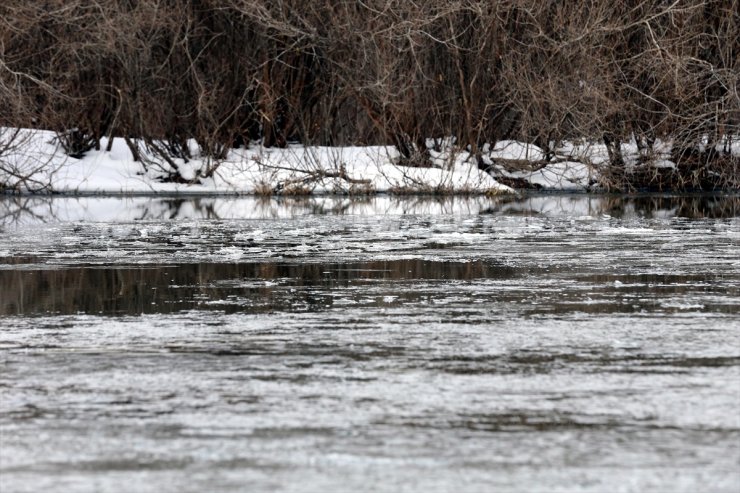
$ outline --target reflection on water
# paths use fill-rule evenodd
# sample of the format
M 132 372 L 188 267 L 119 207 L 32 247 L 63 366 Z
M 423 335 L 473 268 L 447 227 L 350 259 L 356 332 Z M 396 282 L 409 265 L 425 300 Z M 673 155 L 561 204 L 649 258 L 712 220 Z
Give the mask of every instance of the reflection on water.
M 494 279 L 511 276 L 515 270 L 488 261 L 450 262 L 409 259 L 361 262 L 329 263 L 230 263 L 186 264 L 163 266 L 106 268 L 101 266 L 45 269 L 34 263 L 35 258 L 0 258 L 6 269 L 0 269 L 0 315 L 31 315 L 87 313 L 112 315 L 154 313 L 167 313 L 196 308 L 259 313 L 279 309 L 285 310 L 325 308 L 333 303 L 332 290 L 381 281 L 420 280 L 428 279 L 449 280 Z M 12 270 L 13 265 L 25 268 Z
M 34 257 L 0 260 L 0 315 L 60 315 L 81 313 L 107 315 L 162 314 L 194 309 L 222 311 L 228 313 L 253 313 L 319 311 L 346 304 L 371 307 L 433 302 L 443 305 L 472 303 L 488 310 L 498 307 L 505 309 L 537 299 L 536 307 L 528 306 L 528 313 L 570 313 L 576 308 L 585 313 L 642 312 L 670 299 L 697 296 L 739 297 L 740 289 L 726 284 L 724 275 L 626 274 L 596 275 L 578 272 L 573 266 L 564 270 L 579 280 L 576 292 L 538 282 L 533 276 L 546 278 L 564 269 L 546 269 L 496 264 L 493 260 L 449 261 L 414 259 L 334 263 L 208 263 L 137 267 L 116 267 L 92 266 L 43 268 Z M 736 304 L 718 304 L 708 301 L 702 306 L 716 312 L 735 313 Z M 495 289 L 505 280 L 506 290 Z
M 722 196 L 703 195 L 687 197 L 677 196 L 656 196 L 646 195 L 627 199 L 619 197 L 613 198 L 608 201 L 608 206 L 605 212 L 616 217 L 622 217 L 626 215 L 630 215 L 633 211 L 643 217 L 676 217 L 692 219 L 713 218 L 717 219 L 737 217 L 740 212 L 740 196 L 736 195 Z
M 276 198 L 254 197 L 206 197 L 184 198 L 131 197 L 127 198 L 73 197 L 0 196 L 0 228 L 12 228 L 22 225 L 68 221 L 147 221 L 185 219 L 205 219 L 209 220 L 247 218 L 255 219 L 282 218 L 309 215 L 392 214 L 474 214 L 482 212 L 496 214 L 600 215 L 607 214 L 616 217 L 671 217 L 695 219 L 704 218 L 733 218 L 740 214 L 740 195 L 704 194 L 686 196 L 656 195 L 617 196 L 567 195 L 538 195 L 521 198 L 511 197 L 393 197 L 385 196 L 358 198 L 326 197 L 284 197 Z
M 737 196 L 633 197 L 549 195 L 513 199 L 346 198 L 258 199 L 53 198 L 7 197 L 0 200 L 3 215 L 0 252 L 0 492 L 175 491 L 390 491 L 737 492 L 740 484 L 740 221 Z

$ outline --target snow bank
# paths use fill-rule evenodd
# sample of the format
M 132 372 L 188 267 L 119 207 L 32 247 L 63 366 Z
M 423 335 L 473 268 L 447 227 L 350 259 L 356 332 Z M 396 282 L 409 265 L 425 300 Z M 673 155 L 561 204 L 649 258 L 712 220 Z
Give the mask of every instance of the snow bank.
M 0 158 L 6 163 L 6 167 L 20 172 L 9 174 L 0 172 L 0 182 L 22 191 L 37 189 L 58 193 L 81 194 L 146 194 L 150 193 L 185 194 L 279 194 L 292 195 L 315 194 L 360 194 L 380 192 L 413 193 L 421 192 L 489 194 L 514 193 L 513 189 L 496 181 L 491 175 L 480 170 L 471 162 L 457 158 L 443 167 L 422 168 L 397 166 L 398 155 L 392 147 L 311 147 L 292 145 L 284 149 L 255 147 L 232 151 L 209 178 L 200 178 L 197 172 L 212 164 L 203 159 L 175 160 L 182 178 L 196 183 L 172 183 L 163 181 L 165 164 L 144 166 L 136 161 L 123 139 L 114 139 L 110 151 L 89 151 L 80 160 L 66 156 L 56 143 L 52 133 L 39 131 L 28 134 L 21 149 Z M 101 146 L 104 150 L 108 143 L 104 138 Z
M 109 150 L 89 151 L 80 160 L 67 156 L 56 142 L 52 132 L 23 130 L 12 147 L 0 145 L 0 189 L 75 194 L 130 194 L 319 195 L 323 194 L 356 195 L 379 193 L 502 194 L 515 193 L 514 188 L 532 188 L 548 191 L 586 191 L 600 189 L 600 170 L 609 169 L 608 154 L 604 145 L 591 142 L 564 142 L 548 160 L 544 150 L 534 145 L 513 141 L 500 141 L 494 146 L 485 145 L 477 157 L 455 147 L 452 139 L 445 139 L 441 150 L 429 149 L 431 168 L 400 166 L 398 152 L 392 146 L 330 147 L 291 145 L 286 148 L 265 148 L 258 146 L 230 151 L 226 159 L 218 164 L 214 173 L 204 173 L 214 163 L 198 156 L 197 146 L 193 145 L 194 160 L 174 159 L 182 184 L 166 179 L 168 164 L 149 155 L 146 166 L 136 161 L 123 139 L 115 138 Z M 657 142 L 655 147 L 654 168 L 676 168 L 669 159 L 670 143 Z M 627 170 L 642 166 L 635 142 L 625 144 L 622 149 Z M 0 129 L 0 143 L 14 133 L 13 129 Z M 740 143 L 733 143 L 732 155 L 740 155 Z M 489 171 L 479 170 L 478 158 Z M 102 149 L 107 148 L 107 139 L 102 139 Z

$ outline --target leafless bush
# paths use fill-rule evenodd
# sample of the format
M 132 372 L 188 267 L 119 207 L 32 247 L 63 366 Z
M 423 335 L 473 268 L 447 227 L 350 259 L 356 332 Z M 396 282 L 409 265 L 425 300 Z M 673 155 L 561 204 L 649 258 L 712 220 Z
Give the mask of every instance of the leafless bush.
M 43 2 L 7 0 L 0 5 L 0 96 L 27 111 L 0 116 L 5 126 L 53 129 L 68 154 L 75 157 L 100 147 L 102 137 L 124 137 L 138 160 L 155 155 L 166 179 L 182 180 L 177 163 L 199 157 L 209 161 L 198 176 L 211 175 L 232 147 L 259 144 L 282 147 L 293 141 L 320 145 L 391 144 L 397 148 L 403 165 L 432 166 L 426 140 L 452 138 L 460 152 L 468 152 L 484 168 L 482 148 L 508 138 L 536 144 L 553 160 L 562 141 L 584 138 L 604 146 L 608 155 L 612 187 L 651 185 L 708 188 L 737 186 L 737 155 L 732 155 L 730 142 L 740 134 L 740 65 L 737 41 L 740 37 L 739 0 L 674 0 L 542 2 L 535 0 L 431 0 L 426 2 L 325 0 L 314 1 L 212 0 L 50 0 Z M 630 173 L 627 146 L 637 147 L 637 165 L 654 163 L 656 142 L 671 142 L 676 177 L 652 180 L 657 171 Z M 191 141 L 197 142 L 198 157 L 191 152 Z
M 9 69 L 5 63 L 2 51 L 4 44 L 0 37 L 0 192 L 43 191 L 50 188 L 49 173 L 54 170 L 50 163 L 50 157 L 34 151 L 34 132 L 27 128 L 32 122 L 32 114 L 29 110 L 29 100 L 22 83 L 28 75 Z

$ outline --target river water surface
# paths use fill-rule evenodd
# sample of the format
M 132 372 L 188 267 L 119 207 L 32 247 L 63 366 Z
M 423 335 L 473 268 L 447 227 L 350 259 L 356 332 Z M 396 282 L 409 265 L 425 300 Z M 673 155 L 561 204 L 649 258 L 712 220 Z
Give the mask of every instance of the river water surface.
M 1 492 L 224 492 L 228 491 L 345 492 L 518 492 L 740 492 L 740 197 L 625 197 L 547 196 L 519 199 L 305 199 L 5 198 L 0 200 L 0 482 Z

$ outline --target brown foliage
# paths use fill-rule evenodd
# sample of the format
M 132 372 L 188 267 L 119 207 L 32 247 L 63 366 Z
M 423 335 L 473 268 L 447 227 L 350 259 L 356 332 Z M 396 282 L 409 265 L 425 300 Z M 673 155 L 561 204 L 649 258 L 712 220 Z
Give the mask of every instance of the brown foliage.
M 406 164 L 428 166 L 426 139 L 454 136 L 459 147 L 479 156 L 484 144 L 512 138 L 536 144 L 550 152 L 565 139 L 584 138 L 605 143 L 612 167 L 623 167 L 622 144 L 633 139 L 648 157 L 657 139 L 674 142 L 674 159 L 684 168 L 718 166 L 719 174 L 731 179 L 710 186 L 737 185 L 737 158 L 714 151 L 737 137 L 740 124 L 740 0 L 674 0 L 541 2 L 536 0 L 433 0 L 428 2 L 319 0 L 313 2 L 248 0 L 5 0 L 0 7 L 0 125 L 41 127 L 55 130 L 68 153 L 75 156 L 100 146 L 101 137 L 117 136 L 140 142 L 170 163 L 175 178 L 177 159 L 191 159 L 189 140 L 194 139 L 203 155 L 219 161 L 231 147 L 259 140 L 264 146 L 285 146 L 290 140 L 311 144 L 395 144 Z

